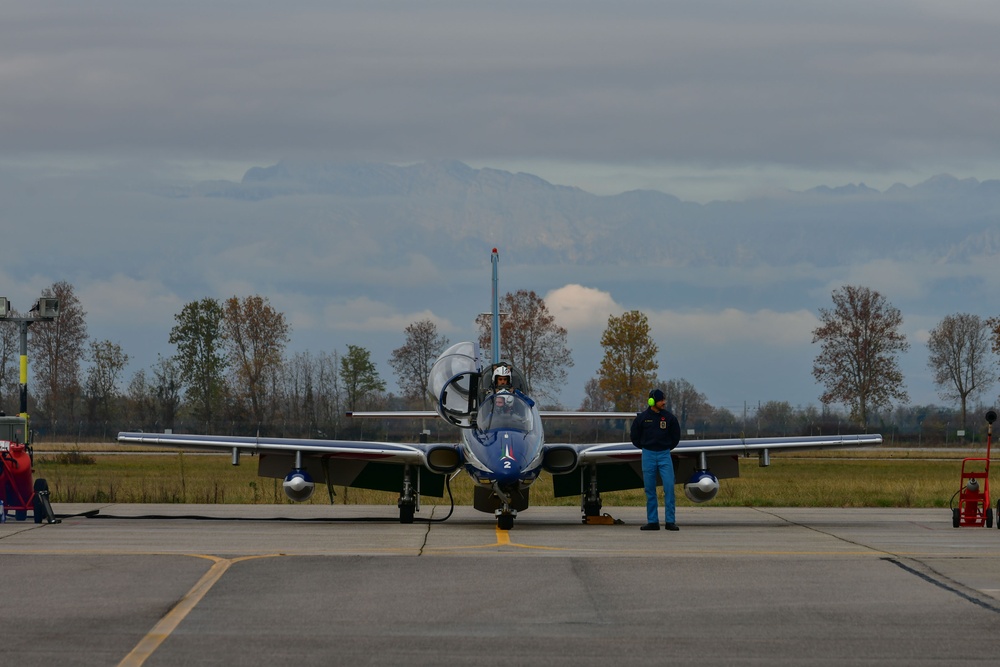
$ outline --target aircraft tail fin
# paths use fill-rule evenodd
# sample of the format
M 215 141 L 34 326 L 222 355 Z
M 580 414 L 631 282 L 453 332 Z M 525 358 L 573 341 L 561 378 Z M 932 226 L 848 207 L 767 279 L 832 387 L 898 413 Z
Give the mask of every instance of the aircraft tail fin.
M 492 270 L 492 306 L 491 313 L 492 317 L 491 326 L 491 358 L 492 364 L 496 365 L 500 360 L 500 330 L 498 280 L 498 268 L 499 258 L 497 249 L 493 248 L 491 256 Z

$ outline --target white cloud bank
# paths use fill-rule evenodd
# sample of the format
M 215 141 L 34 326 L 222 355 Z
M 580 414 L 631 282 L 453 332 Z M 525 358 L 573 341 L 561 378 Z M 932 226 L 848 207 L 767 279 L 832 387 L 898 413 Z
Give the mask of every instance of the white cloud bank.
M 644 310 L 654 339 L 671 340 L 681 339 L 695 340 L 714 345 L 730 344 L 738 342 L 753 342 L 765 345 L 810 344 L 812 332 L 820 324 L 816 315 L 807 310 L 784 312 L 766 309 L 749 312 L 730 307 L 716 311 L 698 310 L 692 311 Z M 547 306 L 560 325 L 572 331 L 586 330 L 603 331 L 611 315 L 619 316 L 628 310 L 616 302 L 610 293 L 576 284 L 571 284 L 551 291 L 544 298 Z

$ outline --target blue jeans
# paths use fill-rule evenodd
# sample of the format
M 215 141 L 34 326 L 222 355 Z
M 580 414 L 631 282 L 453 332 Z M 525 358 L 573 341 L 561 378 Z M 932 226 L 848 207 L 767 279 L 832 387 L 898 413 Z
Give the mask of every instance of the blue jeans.
M 674 473 L 670 451 L 657 452 L 643 449 L 642 454 L 642 465 L 644 488 L 646 497 L 647 523 L 658 523 L 657 480 L 657 472 L 662 481 L 664 494 L 665 523 L 675 523 Z

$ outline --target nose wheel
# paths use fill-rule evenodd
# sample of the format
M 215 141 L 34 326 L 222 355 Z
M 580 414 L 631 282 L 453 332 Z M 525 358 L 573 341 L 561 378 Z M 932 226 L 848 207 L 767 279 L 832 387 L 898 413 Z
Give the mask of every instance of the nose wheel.
M 514 524 L 514 519 L 516 515 L 513 511 L 503 512 L 498 510 L 497 517 L 497 529 L 508 531 L 512 529 Z

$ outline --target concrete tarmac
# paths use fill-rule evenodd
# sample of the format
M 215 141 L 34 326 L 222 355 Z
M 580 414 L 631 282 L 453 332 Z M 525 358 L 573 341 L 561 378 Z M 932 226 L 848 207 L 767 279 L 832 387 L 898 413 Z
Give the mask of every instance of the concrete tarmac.
M 997 664 L 1000 659 L 1000 529 L 953 527 L 948 509 L 679 508 L 680 532 L 641 532 L 643 507 L 604 508 L 624 524 L 584 526 L 575 507 L 532 507 L 517 518 L 513 531 L 497 531 L 492 517 L 462 506 L 445 522 L 420 522 L 445 515 L 447 508 L 425 506 L 414 525 L 399 525 L 394 506 L 105 505 L 55 505 L 60 516 L 99 508 L 96 518 L 72 517 L 51 525 L 12 522 L 0 525 L 0 567 L 3 605 L 0 642 L 4 665 L 225 665 L 293 663 L 307 665 L 568 665 L 645 664 L 890 665 Z

